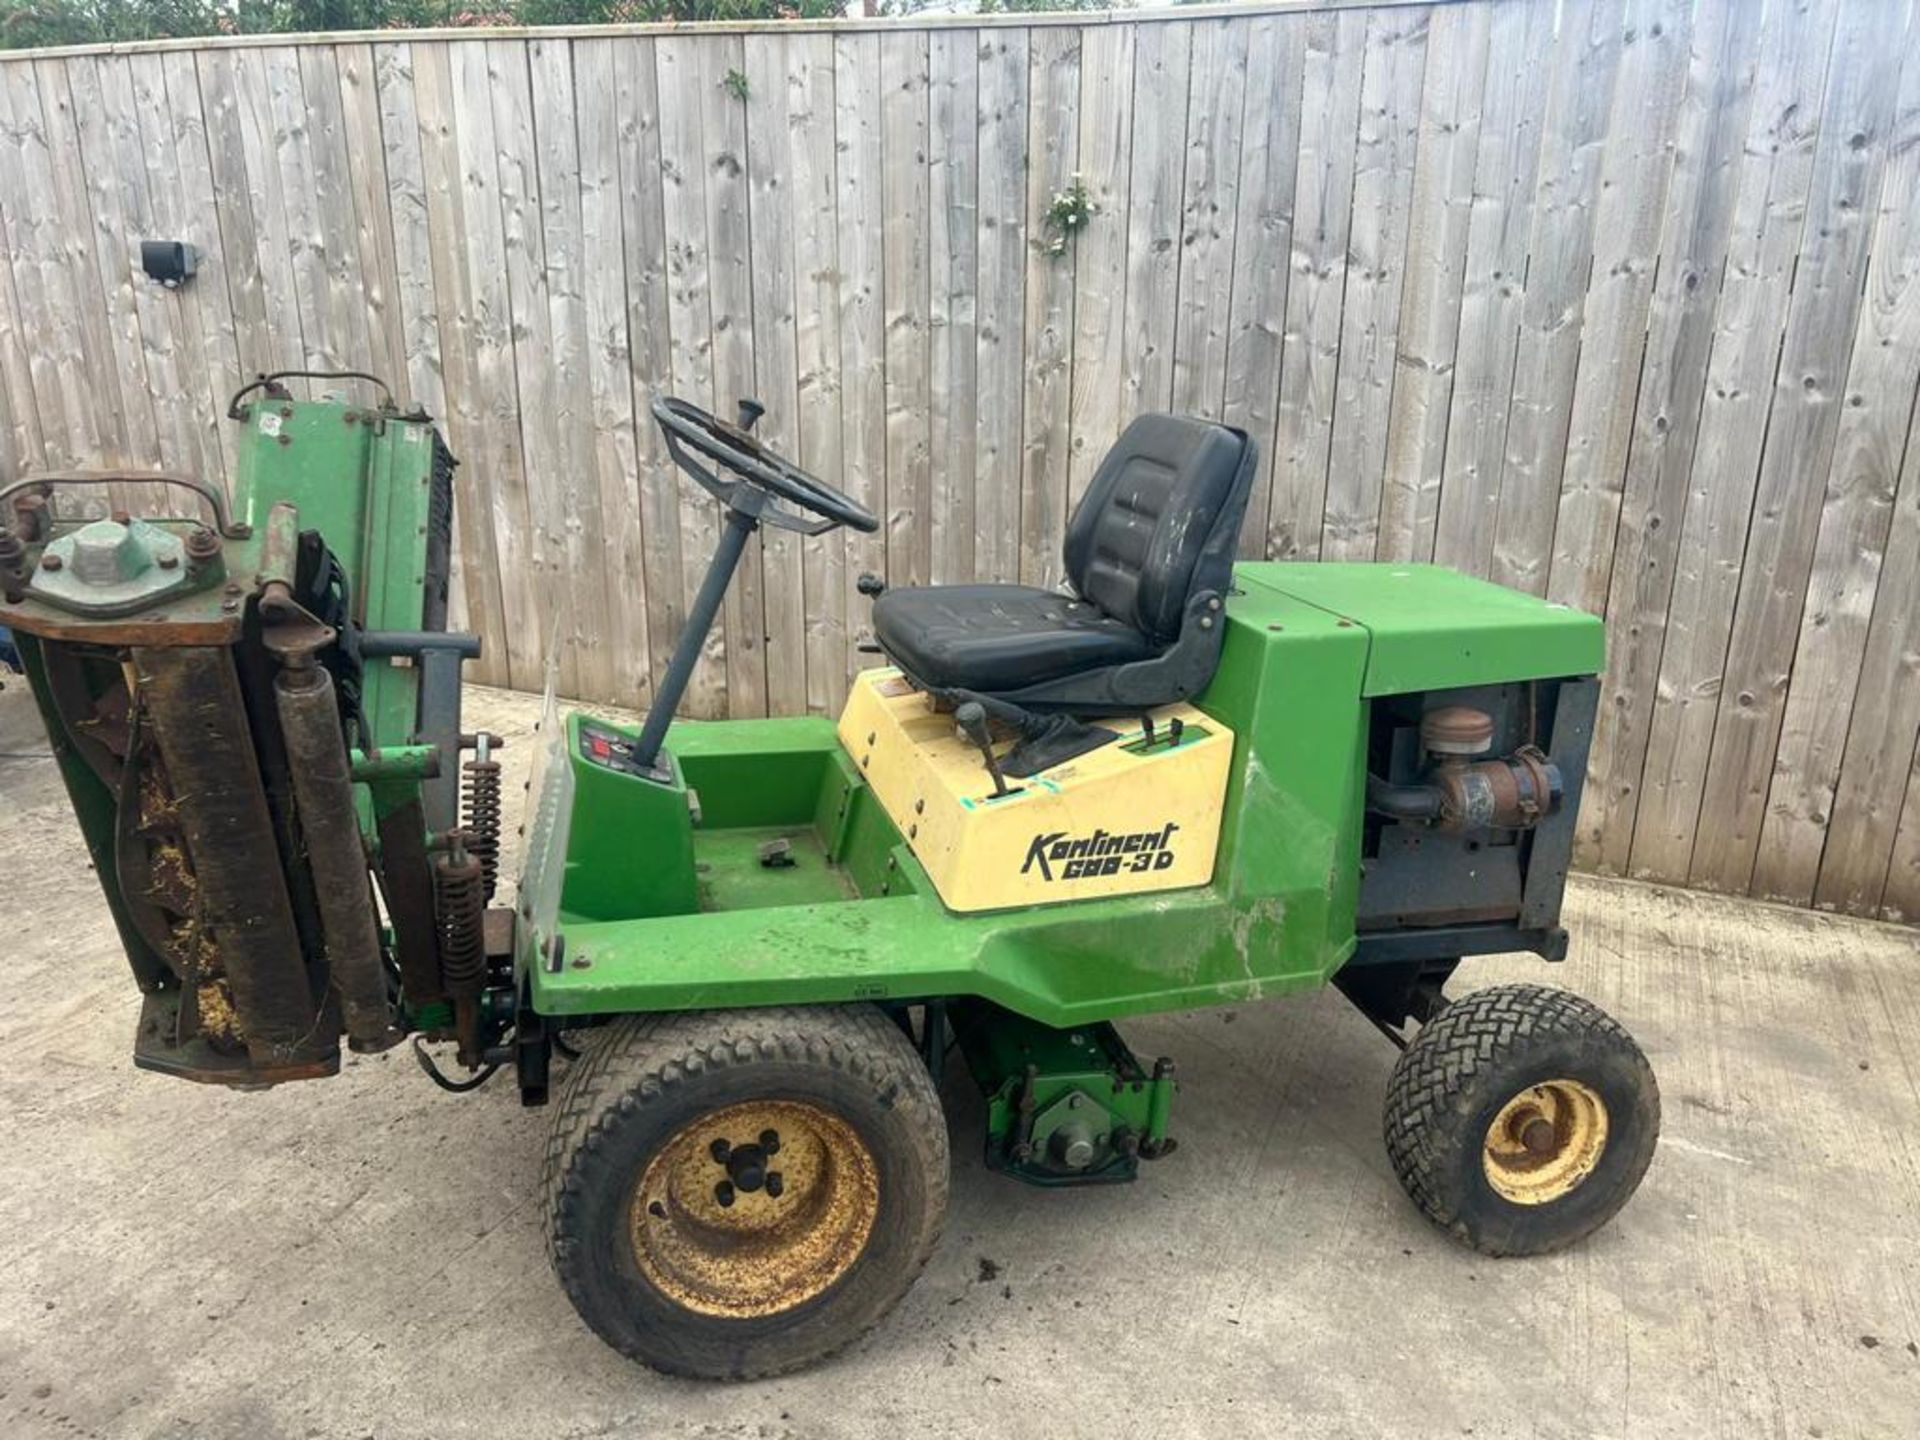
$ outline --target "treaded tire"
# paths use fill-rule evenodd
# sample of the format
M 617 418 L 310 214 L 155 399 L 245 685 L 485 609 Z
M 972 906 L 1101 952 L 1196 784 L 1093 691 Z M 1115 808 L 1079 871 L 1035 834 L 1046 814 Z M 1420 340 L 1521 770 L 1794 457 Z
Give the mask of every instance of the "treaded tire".
M 1653 1156 L 1660 1125 L 1659 1095 L 1652 1069 L 1628 1032 L 1595 1004 L 1565 991 L 1533 985 L 1507 985 L 1469 993 L 1449 1005 L 1420 1031 L 1398 1060 L 1389 1083 L 1383 1123 L 1387 1153 L 1397 1177 L 1416 1206 L 1441 1229 L 1478 1251 L 1495 1256 L 1539 1254 L 1562 1248 L 1593 1232 L 1615 1215 L 1636 1190 Z M 1593 1170 L 1560 1197 L 1540 1204 L 1517 1203 L 1498 1192 L 1488 1178 L 1483 1157 L 1486 1137 L 1505 1106 L 1529 1087 L 1555 1080 L 1573 1080 L 1596 1094 L 1605 1107 L 1608 1135 Z
M 697 1378 L 740 1379 L 777 1375 L 815 1363 L 862 1336 L 882 1319 L 917 1278 L 938 1240 L 949 1196 L 948 1138 L 937 1092 L 915 1049 L 897 1026 L 873 1006 L 737 1010 L 629 1017 L 606 1028 L 570 1069 L 554 1117 L 545 1162 L 549 1253 L 558 1278 L 583 1319 L 613 1348 L 660 1371 Z M 791 1310 L 751 1319 L 709 1314 L 684 1305 L 650 1282 L 637 1261 L 629 1226 L 635 1190 L 650 1160 L 684 1127 L 725 1106 L 767 1100 L 805 1101 L 851 1125 L 872 1155 L 879 1175 L 879 1206 L 861 1256 L 822 1293 Z

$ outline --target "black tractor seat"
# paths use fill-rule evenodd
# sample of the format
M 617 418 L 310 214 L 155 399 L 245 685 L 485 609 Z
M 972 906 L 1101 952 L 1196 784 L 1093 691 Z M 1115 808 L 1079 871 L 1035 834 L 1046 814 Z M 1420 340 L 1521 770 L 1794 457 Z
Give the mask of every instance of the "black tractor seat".
M 961 585 L 884 590 L 872 611 L 877 642 L 887 655 L 917 686 L 956 704 L 976 699 L 998 718 L 1033 734 L 1023 716 L 1133 714 L 1188 698 L 1206 686 L 1217 665 L 1224 628 L 1222 611 L 1257 456 L 1255 441 L 1238 429 L 1192 417 L 1148 413 L 1135 419 L 1106 454 L 1068 524 L 1063 553 L 1070 594 L 1016 585 Z

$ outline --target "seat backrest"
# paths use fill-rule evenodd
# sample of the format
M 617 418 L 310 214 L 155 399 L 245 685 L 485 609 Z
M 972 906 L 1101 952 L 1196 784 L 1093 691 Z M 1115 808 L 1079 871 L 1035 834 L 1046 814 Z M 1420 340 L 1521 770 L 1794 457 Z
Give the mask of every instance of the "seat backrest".
M 1163 645 L 1177 638 L 1189 595 L 1205 590 L 1226 591 L 1255 465 L 1256 444 L 1242 431 L 1196 418 L 1148 413 L 1133 420 L 1105 456 L 1069 522 L 1064 547 L 1066 573 L 1078 596 Z

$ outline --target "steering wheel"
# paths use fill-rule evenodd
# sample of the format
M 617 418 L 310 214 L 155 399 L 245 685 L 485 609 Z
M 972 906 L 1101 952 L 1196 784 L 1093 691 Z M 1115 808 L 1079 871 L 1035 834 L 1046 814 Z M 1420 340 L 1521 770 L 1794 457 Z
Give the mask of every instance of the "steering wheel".
M 775 527 L 815 536 L 842 525 L 868 534 L 878 530 L 878 519 L 869 509 L 761 445 L 749 432 L 765 408 L 749 398 L 738 401 L 740 422 L 732 425 L 685 400 L 661 395 L 650 406 L 676 464 L 724 503 Z M 783 500 L 818 519 L 810 522 L 766 502 Z M 730 481 L 694 461 L 690 450 L 738 478 Z

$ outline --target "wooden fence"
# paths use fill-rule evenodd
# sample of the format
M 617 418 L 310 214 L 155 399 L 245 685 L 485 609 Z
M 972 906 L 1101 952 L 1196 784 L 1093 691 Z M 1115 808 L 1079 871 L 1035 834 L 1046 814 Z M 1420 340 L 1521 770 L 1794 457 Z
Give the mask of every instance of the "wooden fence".
M 1243 543 L 1246 555 L 1439 561 L 1608 615 L 1612 649 L 1581 850 L 1594 867 L 1870 913 L 1920 916 L 1920 445 L 1911 444 L 1920 341 L 1920 42 L 1909 0 L 1470 0 L 907 23 L 354 36 L 0 56 L 0 468 L 113 460 L 227 472 L 224 394 L 244 374 L 287 366 L 374 368 L 446 421 L 460 457 L 458 605 L 489 645 L 484 677 L 534 687 L 556 640 L 566 692 L 643 704 L 717 536 L 716 512 L 670 471 L 646 408 L 663 391 L 718 405 L 757 395 L 770 441 L 885 516 L 877 537 L 768 535 L 752 552 L 691 701 L 701 715 L 833 710 L 858 659 L 862 570 L 905 583 L 991 577 L 1054 584 L 1066 514 L 1117 427 L 1142 408 L 1200 411 L 1252 429 L 1266 453 Z M 133 258 L 140 238 L 187 239 L 203 252 L 199 278 L 176 292 L 147 283 Z M 1079 176 L 1098 209 L 1058 258 L 1047 253 L 1049 204 Z

